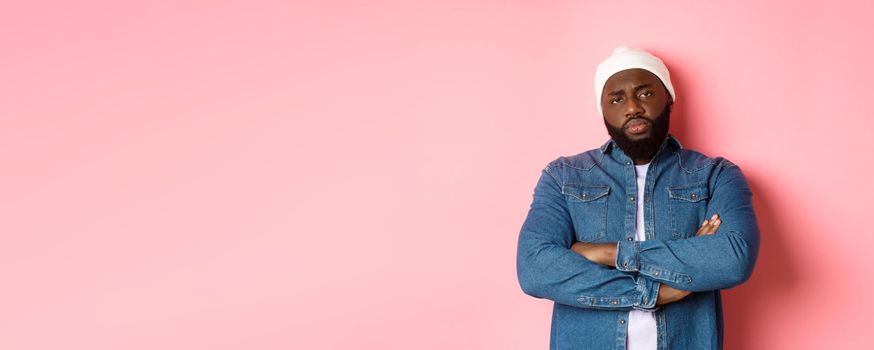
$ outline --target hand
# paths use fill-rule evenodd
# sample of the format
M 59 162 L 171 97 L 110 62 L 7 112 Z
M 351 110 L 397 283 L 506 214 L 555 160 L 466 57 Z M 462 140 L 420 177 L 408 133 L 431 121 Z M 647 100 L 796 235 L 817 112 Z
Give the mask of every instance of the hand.
M 571 249 L 591 261 L 606 266 L 615 266 L 616 254 L 616 243 L 596 243 L 576 242 L 572 244 Z
M 681 290 L 671 287 L 666 284 L 661 284 L 659 287 L 659 292 L 656 304 L 661 305 L 678 301 L 688 296 L 692 292 Z
M 718 228 L 721 223 L 721 219 L 719 218 L 718 214 L 714 214 L 709 220 L 705 219 L 701 226 L 696 233 L 696 237 L 699 236 L 711 235 L 715 234 Z

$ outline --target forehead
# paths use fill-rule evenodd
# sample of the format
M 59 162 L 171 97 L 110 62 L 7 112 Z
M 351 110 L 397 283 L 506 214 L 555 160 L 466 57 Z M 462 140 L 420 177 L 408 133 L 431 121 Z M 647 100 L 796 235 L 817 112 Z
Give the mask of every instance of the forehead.
M 636 68 L 619 71 L 612 76 L 605 82 L 604 91 L 613 91 L 628 86 L 636 86 L 644 84 L 652 84 L 661 85 L 661 80 L 654 74 L 644 69 Z

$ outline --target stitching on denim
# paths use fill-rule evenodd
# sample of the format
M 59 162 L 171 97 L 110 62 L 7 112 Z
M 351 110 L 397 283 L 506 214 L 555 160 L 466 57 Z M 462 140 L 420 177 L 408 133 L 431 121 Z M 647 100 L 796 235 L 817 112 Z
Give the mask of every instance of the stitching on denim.
M 562 194 L 570 195 L 579 200 L 583 202 L 590 202 L 598 200 L 603 197 L 608 196 L 610 191 L 610 187 L 606 185 L 589 185 L 587 186 L 571 182 L 567 182 L 561 186 L 561 190 Z M 584 190 L 582 189 L 599 189 L 595 194 L 594 192 L 593 197 L 581 198 L 578 193 Z M 579 191 L 565 191 L 565 187 L 573 189 L 577 189 Z M 607 189 L 603 193 L 599 190 L 602 188 Z
M 672 206 L 670 202 L 668 204 L 668 216 L 670 217 L 671 223 L 672 233 L 672 237 L 676 239 L 681 237 L 681 233 L 679 233 L 677 220 L 675 214 L 673 212 L 677 210 L 673 204 Z M 670 197 L 670 193 L 669 191 L 669 195 Z
M 739 166 L 729 160 L 724 158 L 720 158 L 719 169 L 720 170 L 721 170 L 729 169 L 733 167 L 737 167 Z
M 604 196 L 608 198 L 607 199 L 604 204 L 603 216 L 602 219 L 603 225 L 601 225 L 600 230 L 597 234 L 596 239 L 603 239 L 606 235 L 609 207 L 609 186 L 608 191 Z
M 709 187 L 707 181 L 699 181 L 686 184 L 670 187 L 667 188 L 669 197 L 668 206 L 668 213 L 671 222 L 672 236 L 673 239 L 684 238 L 685 232 L 680 232 L 678 215 L 681 211 L 677 207 L 681 202 L 690 203 L 700 203 L 704 201 L 706 206 L 707 201 L 704 200 L 710 199 Z M 700 188 L 704 190 L 697 192 L 702 194 L 696 202 L 683 197 L 674 195 L 673 190 L 680 190 L 693 189 L 695 188 Z
M 561 157 L 560 159 L 562 160 L 561 164 L 570 168 L 585 171 L 589 171 L 596 165 L 600 165 L 603 160 L 604 154 L 605 153 L 588 151 L 574 156 L 575 157 L 585 158 L 583 160 L 588 167 L 581 167 L 571 164 L 567 157 Z
M 557 185 L 561 183 L 558 179 L 553 173 L 552 175 L 552 167 L 551 163 L 545 166 L 543 170 L 545 172 L 555 181 Z
M 585 186 L 575 183 L 569 182 L 561 185 L 561 193 L 572 197 L 583 204 L 578 205 L 603 205 L 603 209 L 598 214 L 601 216 L 596 224 L 598 224 L 597 231 L 593 233 L 592 237 L 583 237 L 588 240 L 595 239 L 601 239 L 606 237 L 606 233 L 608 210 L 610 187 L 606 185 L 595 185 Z M 579 192 L 584 191 L 584 189 L 598 189 L 597 192 L 594 192 L 592 197 L 583 199 L 579 196 Z M 567 188 L 576 189 L 573 191 L 565 190 Z
M 688 173 L 694 173 L 713 165 L 716 162 L 712 159 L 708 159 L 708 162 L 700 167 L 695 169 L 691 169 L 687 168 L 684 164 L 684 161 L 682 156 L 681 153 L 685 153 L 688 154 L 688 152 L 677 152 L 673 153 L 678 157 L 678 163 L 681 169 Z
M 658 281 L 673 282 L 683 284 L 687 284 L 691 282 L 691 278 L 688 274 L 677 272 L 659 267 L 653 266 L 649 266 L 645 270 L 641 268 L 640 272 L 645 274 L 654 280 Z M 658 276 L 655 276 L 655 273 L 658 273 Z
M 670 198 L 683 200 L 689 202 L 699 202 L 705 199 L 708 199 L 710 195 L 707 181 L 699 181 L 681 185 L 668 187 L 667 190 Z M 682 192 L 679 190 L 692 190 L 697 188 L 704 189 L 704 191 L 699 191 L 695 193 L 700 193 L 700 197 L 696 200 L 690 200 L 684 197 L 678 195 L 674 196 L 674 192 Z

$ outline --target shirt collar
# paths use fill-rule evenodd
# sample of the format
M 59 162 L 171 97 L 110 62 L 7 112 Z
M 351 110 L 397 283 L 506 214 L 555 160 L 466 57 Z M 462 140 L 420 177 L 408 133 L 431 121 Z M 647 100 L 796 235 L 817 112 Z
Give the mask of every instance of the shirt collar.
M 669 133 L 666 138 L 666 143 L 671 146 L 675 149 L 683 149 L 682 144 L 676 138 L 673 134 Z M 612 147 L 616 146 L 615 141 L 611 138 L 600 147 L 600 152 L 604 153 L 608 152 Z

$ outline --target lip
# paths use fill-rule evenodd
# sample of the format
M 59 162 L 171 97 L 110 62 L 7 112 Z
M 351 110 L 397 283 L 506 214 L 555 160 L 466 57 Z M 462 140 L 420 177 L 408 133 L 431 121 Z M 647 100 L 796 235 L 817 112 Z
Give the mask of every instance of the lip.
M 632 134 L 640 134 L 645 132 L 649 130 L 649 123 L 642 119 L 634 119 L 630 121 L 624 126 L 626 131 Z

